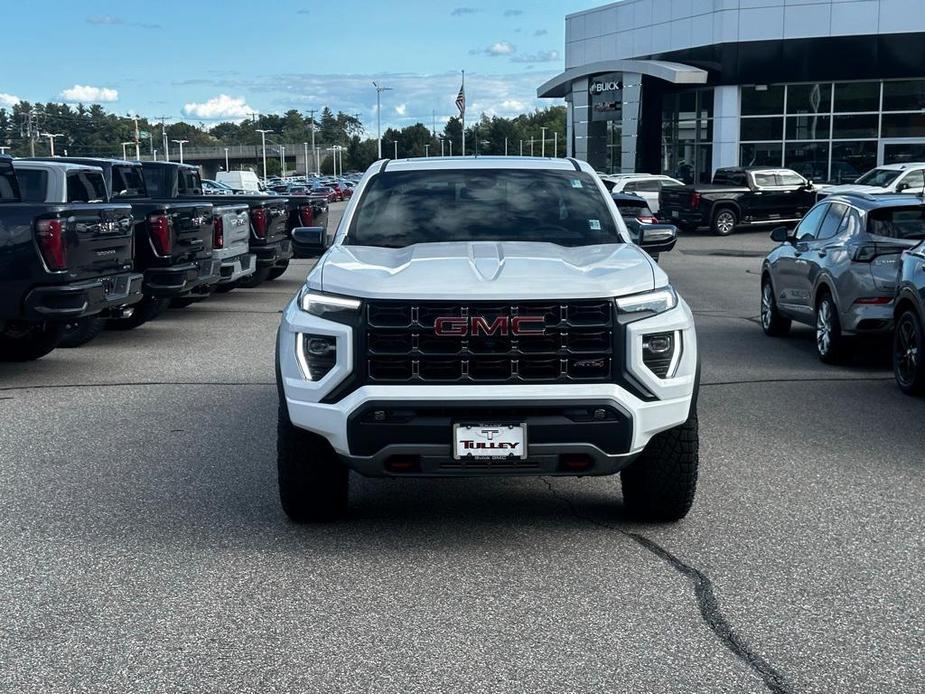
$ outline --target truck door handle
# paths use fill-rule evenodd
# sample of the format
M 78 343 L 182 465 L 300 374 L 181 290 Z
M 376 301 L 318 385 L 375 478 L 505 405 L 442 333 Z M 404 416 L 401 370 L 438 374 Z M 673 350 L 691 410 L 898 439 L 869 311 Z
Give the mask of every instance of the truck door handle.
M 818 255 L 821 257 L 825 257 L 827 254 L 827 250 L 824 248 L 822 248 L 818 250 Z

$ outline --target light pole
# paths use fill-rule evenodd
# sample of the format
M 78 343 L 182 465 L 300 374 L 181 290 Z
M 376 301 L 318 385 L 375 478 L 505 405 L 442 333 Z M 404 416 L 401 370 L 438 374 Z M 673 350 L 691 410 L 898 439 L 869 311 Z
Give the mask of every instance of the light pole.
M 152 155 L 153 157 L 153 161 L 157 161 L 158 149 L 153 149 Z
M 11 149 L 10 148 L 9 146 L 0 146 L 0 155 L 5 154 L 7 149 Z
M 558 133 L 556 130 L 554 133 L 554 157 L 558 158 Z
M 522 139 L 518 142 L 520 142 L 520 155 L 522 158 L 523 154 L 523 143 L 524 141 Z
M 332 166 L 333 168 L 332 173 L 336 178 L 336 147 L 330 147 L 325 150 L 331 152 L 332 158 Z
M 541 127 L 542 140 L 541 149 L 541 156 L 545 158 L 545 152 L 546 132 L 549 127 Z
M 534 155 L 534 139 L 532 136 L 529 141 L 530 149 L 530 156 L 533 157 Z
M 381 119 L 381 92 L 392 90 L 391 88 L 380 86 L 377 82 L 373 81 L 372 83 L 376 90 L 377 94 L 377 131 L 378 153 L 378 158 L 382 159 Z
M 504 142 L 504 155 L 508 157 L 508 139 L 509 138 L 505 137 Z
M 173 142 L 179 145 L 179 163 L 184 163 L 183 150 L 183 145 L 189 142 L 189 140 L 183 139 L 174 139 Z
M 122 142 L 123 160 L 127 160 L 127 152 L 126 147 L 129 145 L 133 145 L 135 141 L 129 141 L 127 142 Z
M 429 157 L 429 150 L 430 144 L 424 144 L 425 158 Z
M 280 154 L 281 176 L 285 176 L 285 146 L 280 145 Z
M 266 134 L 274 132 L 272 130 L 266 129 L 258 129 L 255 131 L 261 133 L 262 141 L 262 153 L 263 173 L 263 177 L 265 183 L 267 179 L 266 147 Z
M 453 155 L 453 143 L 452 139 L 449 139 L 449 156 L 452 157 Z
M 393 143 L 394 147 L 394 159 L 398 159 L 398 141 L 394 139 Z
M 229 147 L 224 147 L 225 157 L 225 169 L 226 171 L 230 171 L 229 159 Z
M 441 157 L 445 157 L 445 140 L 442 136 L 438 139 L 440 140 L 441 150 Z
M 308 143 L 304 141 L 303 145 L 303 149 L 304 163 L 306 183 L 308 180 L 308 175 L 309 171 L 308 166 Z
M 50 156 L 55 157 L 55 149 L 54 142 L 56 138 L 64 136 L 62 134 L 43 133 L 46 138 L 47 136 L 49 140 L 50 152 Z

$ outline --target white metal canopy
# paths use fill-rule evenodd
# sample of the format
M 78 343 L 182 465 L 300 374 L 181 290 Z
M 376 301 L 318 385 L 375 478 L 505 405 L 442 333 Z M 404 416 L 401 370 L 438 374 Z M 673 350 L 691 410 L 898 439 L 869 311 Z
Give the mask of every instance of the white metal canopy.
M 651 76 L 675 84 L 703 84 L 707 82 L 708 73 L 703 69 L 684 64 L 667 61 L 651 60 L 608 60 L 587 64 L 567 70 L 544 83 L 537 90 L 537 98 L 546 98 L 563 97 L 570 93 L 572 82 L 577 79 L 603 73 L 616 72 L 636 73 Z

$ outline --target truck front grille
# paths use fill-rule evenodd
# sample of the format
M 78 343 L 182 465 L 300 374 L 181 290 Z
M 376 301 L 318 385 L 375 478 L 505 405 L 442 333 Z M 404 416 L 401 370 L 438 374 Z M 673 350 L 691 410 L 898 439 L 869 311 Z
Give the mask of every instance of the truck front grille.
M 611 380 L 613 352 L 613 307 L 609 300 L 578 300 L 559 302 L 520 302 L 509 304 L 494 302 L 475 302 L 467 303 L 370 301 L 366 307 L 367 378 L 372 383 L 518 383 L 606 382 Z M 518 319 L 525 328 L 518 333 Z

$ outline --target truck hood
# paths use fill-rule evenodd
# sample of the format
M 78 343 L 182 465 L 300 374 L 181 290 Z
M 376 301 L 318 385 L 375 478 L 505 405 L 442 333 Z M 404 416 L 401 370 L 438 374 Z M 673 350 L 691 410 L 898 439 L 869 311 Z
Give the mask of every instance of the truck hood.
M 309 286 L 325 292 L 370 298 L 447 300 L 459 298 L 517 300 L 559 298 L 595 298 L 625 295 L 648 291 L 668 283 L 666 275 L 639 247 L 628 244 L 611 244 L 568 248 L 548 243 L 502 242 L 449 242 L 412 245 L 401 249 L 336 245 L 330 249 L 308 279 Z
M 875 186 L 850 184 L 841 185 L 821 187 L 819 191 L 829 195 L 847 193 L 883 193 L 889 189 L 883 187 Z

